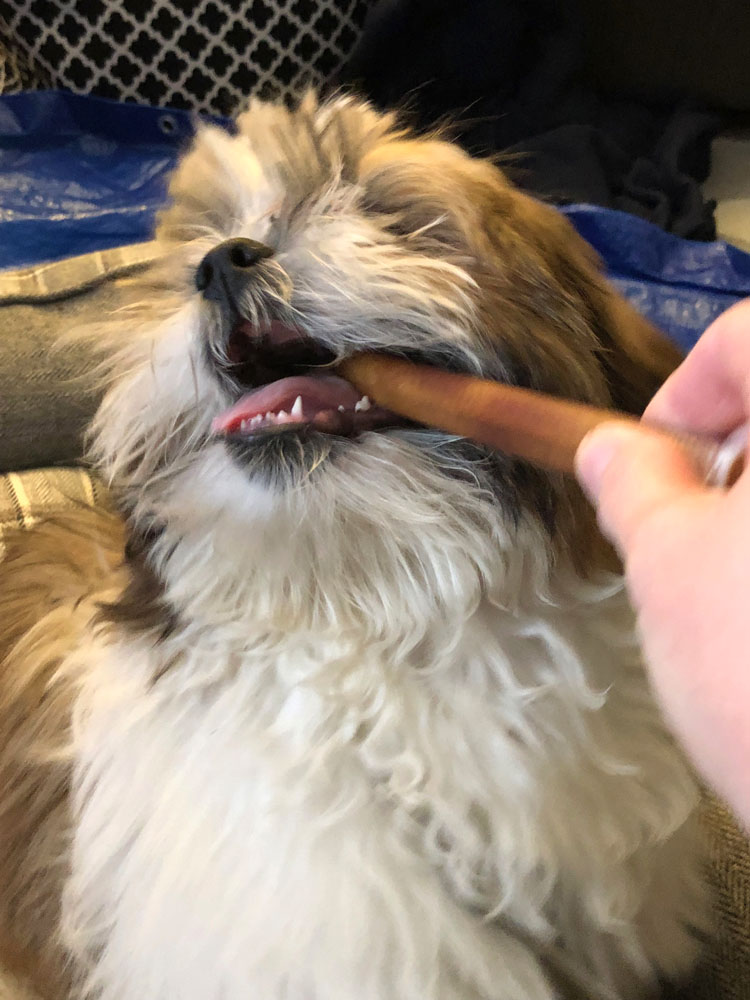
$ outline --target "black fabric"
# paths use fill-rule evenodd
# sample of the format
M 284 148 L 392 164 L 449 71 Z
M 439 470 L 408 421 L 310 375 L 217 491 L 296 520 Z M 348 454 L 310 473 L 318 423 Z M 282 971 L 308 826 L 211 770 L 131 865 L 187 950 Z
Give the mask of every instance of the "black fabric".
M 481 154 L 502 151 L 517 154 L 515 180 L 531 192 L 559 203 L 582 201 L 620 209 L 639 215 L 680 236 L 705 240 L 715 239 L 714 204 L 703 199 L 699 185 L 708 175 L 711 140 L 721 124 L 718 116 L 688 105 L 660 108 L 602 98 L 583 79 L 582 26 L 571 0 L 381 0 L 371 9 L 360 42 L 334 83 L 353 86 L 381 107 L 406 106 L 420 128 L 447 119 L 456 123 L 456 137 L 470 150 Z

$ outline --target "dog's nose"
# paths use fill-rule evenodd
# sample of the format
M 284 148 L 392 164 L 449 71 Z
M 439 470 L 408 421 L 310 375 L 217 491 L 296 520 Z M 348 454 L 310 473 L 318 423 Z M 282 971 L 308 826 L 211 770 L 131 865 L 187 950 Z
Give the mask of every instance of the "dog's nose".
M 264 244 L 247 238 L 233 238 L 220 244 L 207 253 L 197 268 L 195 275 L 195 283 L 197 290 L 203 294 L 204 298 L 222 302 L 232 302 L 244 287 L 252 270 L 262 259 L 270 257 L 274 251 Z

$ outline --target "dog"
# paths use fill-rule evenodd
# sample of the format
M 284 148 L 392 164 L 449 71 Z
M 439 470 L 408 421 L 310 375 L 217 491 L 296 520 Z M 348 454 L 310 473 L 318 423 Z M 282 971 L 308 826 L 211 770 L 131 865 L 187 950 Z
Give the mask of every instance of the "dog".
M 296 108 L 253 102 L 231 132 L 204 124 L 171 179 L 169 203 L 158 221 L 161 261 L 139 280 L 133 302 L 95 332 L 106 390 L 90 433 L 90 460 L 111 489 L 117 513 L 79 511 L 8 540 L 0 603 L 0 951 L 6 967 L 48 1000 L 535 1000 L 645 997 L 690 974 L 709 920 L 696 819 L 698 787 L 651 698 L 619 565 L 597 531 L 594 515 L 575 482 L 387 413 L 335 374 L 335 363 L 361 350 L 382 352 L 637 414 L 680 359 L 675 349 L 606 284 L 595 255 L 556 210 L 523 194 L 489 161 L 473 158 L 440 134 L 420 135 L 353 96 L 306 97 Z

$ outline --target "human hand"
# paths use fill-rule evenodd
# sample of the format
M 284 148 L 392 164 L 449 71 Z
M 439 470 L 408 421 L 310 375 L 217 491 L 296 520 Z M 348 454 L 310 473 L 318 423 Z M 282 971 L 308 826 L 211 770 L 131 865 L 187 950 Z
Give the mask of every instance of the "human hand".
M 584 439 L 577 453 L 577 476 L 597 506 L 600 525 L 624 558 L 627 583 L 635 606 L 652 682 L 666 715 L 699 770 L 750 828 L 750 505 L 750 467 L 727 492 L 708 488 L 687 454 L 665 437 L 634 426 L 613 422 L 599 426 Z M 750 300 L 743 301 L 719 317 L 706 332 L 693 351 L 659 391 L 644 415 L 644 421 L 721 437 L 750 419 Z

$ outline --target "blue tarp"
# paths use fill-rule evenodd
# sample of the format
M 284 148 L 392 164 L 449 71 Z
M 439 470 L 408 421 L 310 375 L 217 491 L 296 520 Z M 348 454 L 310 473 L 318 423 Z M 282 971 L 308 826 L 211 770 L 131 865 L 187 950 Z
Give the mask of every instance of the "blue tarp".
M 167 176 L 193 133 L 194 117 L 182 111 L 157 109 L 50 91 L 0 97 L 0 268 L 15 267 L 149 239 L 156 211 L 164 201 Z M 621 212 L 588 206 L 574 206 L 564 209 L 583 236 L 593 244 L 606 263 L 610 277 L 636 306 L 684 346 L 689 348 L 713 318 L 738 299 L 750 294 L 750 256 L 724 243 L 696 243 L 677 238 L 640 219 Z
M 620 211 L 585 205 L 566 208 L 566 213 L 584 238 L 595 247 L 605 262 L 609 276 L 633 305 L 669 334 L 685 349 L 689 349 L 713 319 L 738 300 L 750 295 L 750 255 L 722 241 L 708 243 L 685 240 L 665 232 L 647 221 Z
M 163 203 L 167 176 L 193 132 L 193 120 L 186 112 L 155 109 L 52 91 L 0 96 L 0 268 L 16 267 L 149 239 L 157 208 Z

